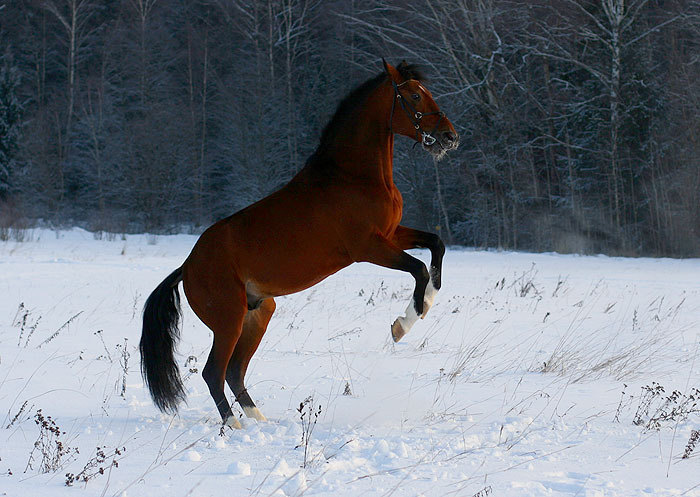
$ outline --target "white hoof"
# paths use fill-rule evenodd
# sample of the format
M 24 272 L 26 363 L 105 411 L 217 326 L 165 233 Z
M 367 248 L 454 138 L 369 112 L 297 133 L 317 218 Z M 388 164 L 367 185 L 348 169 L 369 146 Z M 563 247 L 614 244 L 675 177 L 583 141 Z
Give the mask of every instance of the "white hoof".
M 227 426 L 234 429 L 242 429 L 242 425 L 241 424 L 235 416 L 229 416 L 224 423 L 224 426 Z
M 254 420 L 261 421 L 267 421 L 266 417 L 265 417 L 257 407 L 243 407 L 243 411 L 245 415 L 249 418 L 256 419 Z
M 407 332 L 403 327 L 397 318 L 392 325 L 391 330 L 392 338 L 395 343 L 399 341 Z

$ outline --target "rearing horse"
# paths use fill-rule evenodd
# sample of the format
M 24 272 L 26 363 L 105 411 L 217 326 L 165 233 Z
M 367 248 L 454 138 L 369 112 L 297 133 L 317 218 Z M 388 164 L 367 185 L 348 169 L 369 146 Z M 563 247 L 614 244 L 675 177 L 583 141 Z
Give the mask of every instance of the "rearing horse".
M 182 281 L 186 297 L 195 314 L 214 332 L 213 345 L 202 374 L 225 425 L 240 428 L 223 391 L 225 381 L 229 385 L 246 416 L 265 421 L 243 385 L 247 367 L 262 338 L 276 306 L 273 298 L 304 290 L 350 264 L 363 261 L 410 273 L 417 283 L 405 315 L 397 319 L 390 329 L 396 342 L 428 311 L 440 286 L 444 245 L 437 235 L 400 226 L 403 202 L 392 176 L 394 133 L 411 137 L 437 158 L 458 145 L 458 135 L 421 82 L 423 77 L 416 67 L 404 63 L 394 67 L 384 62 L 385 71 L 356 88 L 342 102 L 322 134 L 320 144 L 303 169 L 282 189 L 213 225 L 202 234 L 182 266 L 171 273 L 151 294 L 145 304 L 140 345 L 142 372 L 156 406 L 164 412 L 174 412 L 185 394 L 174 356 L 180 312 L 177 285 Z M 430 273 L 423 263 L 404 251 L 421 246 L 431 250 Z

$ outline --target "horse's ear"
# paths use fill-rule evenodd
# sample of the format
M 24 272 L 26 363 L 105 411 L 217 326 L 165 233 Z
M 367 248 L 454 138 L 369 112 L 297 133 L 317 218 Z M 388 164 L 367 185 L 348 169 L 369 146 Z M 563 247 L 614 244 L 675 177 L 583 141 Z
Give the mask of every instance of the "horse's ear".
M 386 62 L 385 58 L 381 58 L 386 72 L 390 79 L 397 83 L 401 83 L 402 78 L 400 74 L 395 67 Z
M 390 65 L 386 62 L 385 58 L 382 57 L 382 61 L 384 69 L 387 74 L 387 75 L 391 76 L 391 74 Z

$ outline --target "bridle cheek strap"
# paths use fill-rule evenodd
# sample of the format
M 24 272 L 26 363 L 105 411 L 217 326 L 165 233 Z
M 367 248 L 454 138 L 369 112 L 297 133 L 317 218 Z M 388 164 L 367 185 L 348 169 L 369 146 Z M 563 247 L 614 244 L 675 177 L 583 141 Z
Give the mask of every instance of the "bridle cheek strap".
M 396 101 L 398 100 L 402 108 L 413 125 L 416 130 L 416 145 L 419 142 L 426 146 L 431 146 L 437 141 L 434 135 L 444 117 L 444 113 L 440 111 L 426 113 L 422 113 L 416 110 L 412 104 L 404 98 L 399 89 L 400 86 L 404 85 L 407 81 L 397 85 L 393 79 L 391 80 L 394 91 L 395 97 L 392 101 L 392 105 L 390 119 L 390 131 L 393 135 L 393 117 Z M 422 117 L 438 114 L 439 118 L 431 132 L 426 132 L 420 124 Z

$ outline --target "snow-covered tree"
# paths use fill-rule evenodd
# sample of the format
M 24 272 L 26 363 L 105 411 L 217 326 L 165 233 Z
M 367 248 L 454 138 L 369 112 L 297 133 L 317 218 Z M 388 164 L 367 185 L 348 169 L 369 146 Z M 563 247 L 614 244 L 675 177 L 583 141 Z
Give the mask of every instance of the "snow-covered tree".
M 18 70 L 13 64 L 13 59 L 8 49 L 2 58 L 2 65 L 0 69 L 0 200 L 4 200 L 10 195 L 12 188 L 12 181 L 20 135 L 22 106 L 17 93 L 20 83 L 20 76 Z

